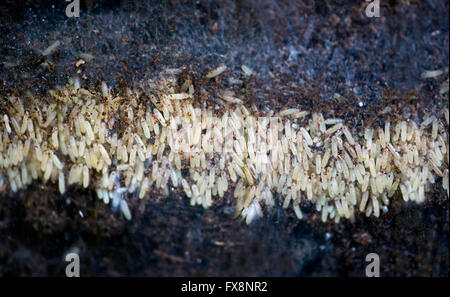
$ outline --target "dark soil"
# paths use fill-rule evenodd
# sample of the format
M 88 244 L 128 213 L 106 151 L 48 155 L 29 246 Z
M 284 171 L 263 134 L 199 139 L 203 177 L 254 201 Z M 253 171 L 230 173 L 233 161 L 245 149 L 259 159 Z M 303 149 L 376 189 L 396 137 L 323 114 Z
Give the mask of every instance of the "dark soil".
M 198 100 L 213 100 L 215 89 L 230 88 L 227 77 L 241 78 L 240 67 L 244 63 L 258 74 L 235 88 L 248 95 L 249 101 L 261 108 L 278 109 L 288 104 L 345 117 L 356 125 L 381 122 L 380 110 L 388 104 L 395 109 L 387 116 L 396 116 L 406 108 L 413 119 L 420 116 L 423 111 L 448 106 L 448 96 L 438 96 L 438 91 L 449 72 L 435 79 L 421 80 L 420 75 L 424 70 L 449 69 L 449 1 L 381 1 L 381 18 L 369 19 L 364 14 L 365 1 L 150 1 L 82 1 L 81 18 L 67 19 L 64 1 L 3 1 L 0 5 L 0 94 L 31 92 L 38 95 L 56 86 L 66 84 L 69 77 L 78 76 L 84 86 L 94 87 L 104 79 L 117 90 L 154 77 L 166 68 L 183 67 L 183 75 L 191 77 L 197 90 L 204 88 L 209 92 Z M 449 276 L 449 204 L 439 179 L 424 205 L 403 203 L 398 196 L 388 212 L 378 220 L 358 215 L 355 222 L 325 223 L 311 210 L 301 222 L 280 207 L 265 211 L 265 217 L 249 226 L 232 218 L 233 210 L 228 196 L 208 210 L 190 206 L 184 195 L 174 191 L 169 198 L 160 198 L 159 193 L 150 193 L 151 199 L 132 202 L 133 220 L 128 222 L 96 198 L 94 192 L 71 189 L 61 198 L 53 185 L 36 185 L 13 196 L 0 187 L 0 275 L 64 275 L 66 253 L 75 250 L 80 254 L 82 275 L 210 276 L 364 276 L 366 255 L 373 252 L 380 254 L 382 276 Z M 206 81 L 203 75 L 220 64 L 225 63 L 229 67 L 221 79 Z M 40 53 L 56 40 L 62 42 L 56 52 L 44 58 Z M 94 59 L 76 67 L 81 53 L 91 53 Z M 340 93 L 341 99 L 332 99 L 335 93 Z

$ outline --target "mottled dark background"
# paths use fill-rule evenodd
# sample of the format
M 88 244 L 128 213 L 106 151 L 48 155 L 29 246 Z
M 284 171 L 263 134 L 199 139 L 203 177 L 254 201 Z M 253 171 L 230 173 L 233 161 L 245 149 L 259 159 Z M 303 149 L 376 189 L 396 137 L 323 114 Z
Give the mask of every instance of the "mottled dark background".
M 1 1 L 0 9 L 0 95 L 30 91 L 35 94 L 44 94 L 50 88 L 67 83 L 69 77 L 78 76 L 85 87 L 96 87 L 103 79 L 117 90 L 155 77 L 167 68 L 180 67 L 191 77 L 196 88 L 209 90 L 203 100 L 213 100 L 215 89 L 232 88 L 226 77 L 242 78 L 245 82 L 237 88 L 247 94 L 248 101 L 262 108 L 279 108 L 287 104 L 341 116 L 357 124 L 363 121 L 377 122 L 379 108 L 388 104 L 399 110 L 409 109 L 411 116 L 420 116 L 420 112 L 449 105 L 447 96 L 438 96 L 439 87 L 448 76 L 449 52 L 449 1 L 381 1 L 381 18 L 369 19 L 364 15 L 365 1 L 266 1 L 82 1 L 81 18 L 68 19 L 64 13 L 66 2 L 55 1 Z M 227 197 L 208 210 L 190 206 L 185 196 L 175 191 L 166 199 L 154 190 L 149 201 L 132 201 L 133 220 L 129 223 L 97 200 L 94 192 L 71 189 L 61 198 L 55 187 L 35 185 L 15 195 L 0 189 L 0 275 L 64 275 L 64 254 L 75 249 L 81 254 L 81 275 L 216 276 L 364 276 L 366 254 L 373 252 L 380 254 L 382 276 L 449 276 L 449 225 L 448 200 L 442 189 L 441 179 L 436 184 L 423 205 L 403 203 L 398 196 L 390 207 L 390 212 L 377 219 L 357 215 L 356 222 L 322 223 L 315 212 L 306 210 L 306 220 L 298 221 L 292 211 L 277 208 L 265 211 L 265 217 L 249 226 L 232 218 L 231 198 Z M 227 64 L 228 70 L 216 81 L 204 80 L 204 74 L 220 63 Z M 446 69 L 446 74 L 434 79 L 423 80 L 419 77 L 424 70 Z M 56 52 L 46 57 L 40 55 L 55 40 L 62 42 Z M 249 79 L 239 74 L 242 63 L 252 68 L 257 74 Z M 93 59 L 78 67 L 79 53 L 90 53 Z M 332 98 L 335 93 L 342 95 L 339 100 Z

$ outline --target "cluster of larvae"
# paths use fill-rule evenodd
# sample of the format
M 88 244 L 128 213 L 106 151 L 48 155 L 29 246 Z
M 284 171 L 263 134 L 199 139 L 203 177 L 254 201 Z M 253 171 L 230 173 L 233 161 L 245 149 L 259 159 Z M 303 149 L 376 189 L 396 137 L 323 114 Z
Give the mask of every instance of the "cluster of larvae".
M 149 192 L 152 188 L 165 196 L 176 188 L 183 189 L 191 204 L 207 207 L 227 193 L 233 196 L 236 215 L 249 223 L 263 214 L 263 207 L 270 207 L 279 202 L 285 208 L 291 208 L 300 220 L 303 216 L 301 208 L 308 199 L 326 222 L 329 218 L 337 222 L 342 218 L 353 219 L 357 211 L 378 217 L 382 212 L 387 211 L 394 194 L 399 192 L 405 201 L 423 202 L 432 184 L 439 180 L 448 196 L 449 156 L 448 138 L 449 108 L 424 115 L 421 122 L 407 121 L 385 122 L 383 127 L 354 128 L 340 118 L 325 118 L 322 114 L 291 108 L 264 114 L 246 106 L 242 98 L 229 91 L 223 91 L 213 106 L 197 103 L 193 84 L 188 80 L 178 86 L 176 77 L 171 76 L 148 82 L 145 86 L 127 90 L 122 94 L 113 94 L 104 82 L 99 90 L 82 89 L 78 80 L 72 80 L 66 86 L 50 91 L 48 98 L 36 98 L 29 94 L 22 97 L 8 96 L 0 107 L 0 187 L 15 192 L 34 183 L 56 183 L 61 194 L 71 187 L 94 188 L 99 199 L 119 210 L 129 220 L 132 216 L 127 200 L 151 198 Z

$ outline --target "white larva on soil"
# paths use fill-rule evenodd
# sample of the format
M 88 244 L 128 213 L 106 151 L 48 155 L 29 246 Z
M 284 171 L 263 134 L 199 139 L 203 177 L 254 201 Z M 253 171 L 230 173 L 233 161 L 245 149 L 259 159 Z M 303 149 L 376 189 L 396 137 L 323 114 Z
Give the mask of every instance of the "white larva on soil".
M 291 109 L 286 109 L 282 111 L 280 111 L 279 115 L 282 116 L 286 116 L 298 113 L 299 111 L 299 109 L 293 108 L 289 108 Z
M 330 118 L 331 119 L 326 119 L 325 122 L 326 125 L 333 125 L 339 123 L 343 123 L 343 120 L 342 119 Z
M 53 153 L 51 153 L 51 157 L 55 166 L 60 170 L 63 169 L 64 165 L 60 162 L 59 158 Z
M 442 73 L 443 75 L 443 71 L 441 70 L 427 70 L 429 71 L 425 71 L 421 74 L 421 78 L 425 79 L 429 78 L 433 78 L 441 75 Z
M 167 99 L 172 100 L 182 100 L 187 99 L 192 97 L 192 95 L 187 93 L 179 93 L 175 94 L 171 94 L 167 95 Z
M 60 193 L 63 194 L 65 191 L 65 181 L 64 174 L 61 170 L 58 174 L 58 185 Z
M 7 114 L 4 114 L 3 118 L 5 125 L 7 133 L 11 133 L 12 132 L 11 129 L 9 122 L 9 118 Z
M 88 187 L 89 183 L 89 170 L 87 166 L 84 166 L 83 169 L 82 173 L 83 187 L 86 188 Z
M 58 40 L 54 42 L 47 48 L 42 52 L 42 56 L 47 56 L 51 54 L 60 46 L 61 42 Z
M 243 72 L 246 76 L 250 76 L 255 73 L 254 72 L 252 69 L 245 65 L 242 65 L 241 68 Z
M 225 105 L 217 109 L 207 103 L 201 105 L 196 102 L 191 80 L 186 80 L 181 88 L 175 87 L 171 78 L 151 85 L 155 92 L 146 100 L 136 100 L 140 96 L 132 90 L 126 90 L 126 95 L 113 94 L 104 82 L 99 91 L 87 90 L 73 84 L 50 94 L 60 100 L 30 102 L 29 106 L 14 98 L 9 101 L 17 105 L 16 109 L 1 110 L 0 161 L 0 180 L 13 192 L 23 189 L 36 180 L 47 184 L 56 183 L 61 193 L 66 192 L 65 175 L 68 185 L 94 189 L 106 204 L 111 199 L 113 207 L 119 207 L 125 218 L 131 219 L 131 213 L 122 194 L 133 200 L 134 195 L 142 199 L 149 198 L 148 192 L 154 187 L 164 195 L 177 188 L 182 188 L 192 204 L 207 207 L 234 189 L 237 211 L 249 223 L 262 216 L 262 207 L 273 207 L 276 199 L 281 199 L 284 207 L 292 207 L 296 216 L 301 219 L 300 201 L 310 200 L 321 215 L 322 221 L 354 218 L 358 210 L 368 215 L 380 216 L 385 212 L 390 201 L 399 191 L 404 200 L 424 201 L 432 183 L 441 182 L 448 196 L 448 108 L 423 115 L 421 122 L 393 120 L 384 122 L 381 127 L 349 127 L 339 118 L 324 119 L 324 115 L 287 107 L 278 113 L 268 109 L 265 117 L 256 119 L 253 114 L 261 112 L 254 106 L 245 106 L 241 94 L 227 90 L 216 92 Z M 206 75 L 212 79 L 227 69 L 222 65 Z M 242 71 L 249 76 L 253 72 L 242 65 Z M 121 110 L 120 102 L 125 98 L 129 103 Z M 224 115 L 215 112 L 225 108 Z
M 131 220 L 132 218 L 132 216 L 129 208 L 127 202 L 123 199 L 121 200 L 120 201 L 120 209 L 122 213 L 127 220 Z

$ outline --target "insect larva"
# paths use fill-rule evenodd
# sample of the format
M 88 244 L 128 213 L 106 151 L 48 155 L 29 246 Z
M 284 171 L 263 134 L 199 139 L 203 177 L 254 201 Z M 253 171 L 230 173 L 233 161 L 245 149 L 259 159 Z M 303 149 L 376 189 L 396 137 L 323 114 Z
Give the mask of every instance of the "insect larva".
M 38 161 L 42 161 L 43 155 L 42 156 L 42 151 L 40 146 L 39 143 L 36 142 L 34 147 L 35 149 L 35 154 Z
M 225 180 L 221 175 L 218 180 L 217 189 L 219 197 L 221 197 L 221 199 L 224 195 L 225 189 Z
M 252 69 L 245 65 L 242 65 L 241 68 L 243 72 L 246 76 L 250 76 L 255 73 L 254 72 Z
M 73 165 L 70 170 L 69 172 L 69 176 L 68 181 L 69 185 L 76 183 L 79 181 L 79 167 L 75 165 Z
M 363 180 L 361 186 L 361 191 L 363 192 L 367 191 L 367 189 L 369 185 L 369 174 L 365 174 L 367 175 L 364 175 Z
M 108 178 L 108 175 L 104 173 L 102 182 L 104 187 L 111 191 L 113 189 L 116 178 L 116 172 L 114 171 L 112 171 Z
M 218 67 L 211 71 L 206 74 L 207 79 L 208 78 L 212 78 L 217 76 L 224 72 L 227 68 L 228 67 L 223 64 L 220 64 L 219 67 Z
M 338 217 L 340 217 L 344 216 L 344 210 L 342 206 L 341 201 L 338 199 L 337 198 L 334 202 L 336 213 L 337 211 Z
M 292 193 L 290 191 L 287 196 L 286 196 L 282 207 L 285 209 L 288 208 L 291 198 Z
M 288 140 L 287 140 L 286 136 L 283 135 L 281 141 L 281 151 L 279 151 L 283 153 L 283 156 L 280 156 L 280 158 L 281 160 L 284 156 L 284 154 L 288 154 L 289 152 Z
M 253 185 L 254 184 L 254 180 L 252 174 L 249 169 L 248 166 L 244 166 L 244 173 L 247 181 L 249 185 Z
M 335 137 L 333 137 L 332 140 L 332 154 L 334 158 L 337 158 L 338 156 L 337 142 Z
M 14 128 L 14 129 L 19 136 L 20 134 L 20 127 L 15 117 L 12 117 L 11 120 L 12 124 Z
M 207 189 L 205 195 L 205 200 L 204 207 L 210 207 L 212 204 L 212 196 L 211 189 Z
M 142 119 L 141 124 L 144 134 L 144 136 L 148 139 L 150 139 L 151 136 L 149 127 L 148 126 L 146 121 Z
M 310 113 L 307 111 L 299 111 L 297 112 L 296 112 L 292 114 L 292 118 L 297 119 L 302 118 L 308 115 Z
M 351 158 L 347 152 L 344 152 L 344 159 L 349 169 L 353 169 L 354 167 L 354 165 Z
M 401 138 L 400 136 L 402 142 L 405 142 L 407 137 L 407 126 L 405 121 L 402 121 L 401 124 L 401 133 L 400 131 L 401 136 Z
M 216 169 L 214 168 L 212 168 L 209 173 L 209 176 L 208 183 L 210 187 L 213 187 L 215 180 L 215 173 Z
M 201 123 L 195 122 L 192 127 L 193 128 L 192 135 L 192 145 L 196 145 L 199 144 L 201 137 Z
M 369 164 L 369 169 L 372 177 L 376 177 L 376 172 L 375 163 L 373 159 L 371 158 L 368 160 Z
M 230 179 L 235 183 L 237 181 L 237 177 L 235 172 L 230 162 L 227 167 L 229 172 Z
M 18 188 L 15 180 L 13 178 L 10 182 L 11 191 L 15 193 L 16 192 L 18 191 Z
M 79 155 L 78 149 L 76 143 L 76 142 L 73 136 L 70 136 L 69 143 L 70 141 L 70 149 L 73 155 L 73 157 L 78 157 Z
M 122 213 L 126 219 L 130 221 L 132 218 L 132 216 L 129 208 L 127 203 L 123 198 L 120 202 L 120 208 Z
M 51 142 L 54 148 L 57 149 L 59 148 L 59 146 L 58 131 L 59 130 L 55 129 L 52 134 L 51 139 L 52 142 Z
M 193 186 L 192 184 L 192 191 L 193 197 L 198 197 L 200 195 L 198 187 L 195 183 Z
M 285 174 L 281 174 L 279 180 L 277 182 L 277 190 L 280 194 L 281 193 L 284 186 L 287 178 Z
M 401 132 L 401 123 L 400 121 L 395 125 L 394 132 L 392 139 L 393 143 L 396 143 L 398 140 L 400 136 Z
M 327 166 L 330 155 L 330 153 L 329 149 L 327 149 L 324 154 L 323 158 L 321 162 L 321 166 L 323 170 L 326 166 Z
M 133 145 L 133 146 L 130 153 L 129 159 L 129 163 L 131 166 L 135 165 L 136 161 L 137 146 L 135 145 Z
M 309 179 L 306 183 L 306 187 L 307 197 L 308 200 L 312 200 L 313 196 L 312 187 L 311 181 Z
M 106 136 L 107 127 L 106 129 L 106 124 L 102 122 L 101 124 L 101 128 L 99 132 L 99 142 L 103 144 L 104 142 L 105 144 L 105 139 L 107 135 Z
M 139 199 L 143 199 L 147 190 L 148 186 L 149 183 L 148 178 L 144 178 L 144 179 L 141 185 L 139 193 Z
M 20 175 L 17 174 L 14 178 L 14 179 L 16 186 L 17 190 L 21 189 L 22 187 L 23 189 L 23 184 L 21 180 Z
M 137 150 L 137 154 L 139 158 L 140 161 L 144 162 L 146 159 L 145 153 L 144 151 L 145 147 L 139 147 Z
M 43 125 L 43 127 L 47 127 L 52 124 L 52 123 L 56 116 L 56 112 L 55 111 L 51 112 L 48 116 L 46 121 Z
M 175 93 L 177 94 L 172 94 L 166 95 L 166 98 L 170 100 L 182 100 L 187 99 L 192 97 L 192 95 L 187 93 Z
M 343 212 L 344 215 L 346 219 L 349 219 L 350 217 L 350 211 L 348 205 L 348 199 L 345 198 L 341 200 L 341 205 Z
M 359 209 L 361 212 L 365 211 L 367 202 L 369 197 L 369 193 L 367 192 L 363 192 L 362 197 L 360 204 Z
M 345 135 L 347 139 L 350 144 L 350 145 L 354 145 L 355 143 L 354 139 L 349 130 L 347 126 L 344 126 L 343 129 L 344 135 Z
M 161 124 L 162 126 L 166 126 L 166 121 L 161 113 L 158 109 L 154 109 L 153 111 L 157 118 Z M 157 123 L 154 124 L 157 125 Z M 156 129 L 155 132 L 156 134 Z
M 29 176 L 27 167 L 23 164 L 22 163 L 21 170 L 21 180 L 22 180 L 24 184 L 28 184 L 28 180 Z M 0 187 L 2 183 L 1 182 L 1 178 L 0 181 Z
M 438 129 L 438 120 L 435 118 L 434 117 L 432 124 L 432 132 L 431 136 L 434 141 L 437 137 Z
M 341 128 L 343 125 L 342 123 L 338 123 L 336 124 L 330 128 L 325 131 L 325 134 L 329 134 L 328 135 L 332 134 Z
M 350 172 L 346 162 L 344 161 L 339 162 L 341 163 L 342 171 L 343 169 L 344 178 L 348 180 L 350 175 Z
M 291 109 L 286 109 L 282 111 L 279 112 L 279 115 L 282 116 L 286 116 L 294 114 L 299 112 L 299 109 L 293 108 L 289 108 Z
M 181 179 L 181 182 L 184 190 L 186 194 L 189 198 L 192 196 L 192 193 L 188 184 L 186 180 L 184 179 L 185 178 Z
M 83 120 L 84 125 L 86 133 L 88 144 L 94 140 L 95 139 L 92 128 L 89 122 Z
M 23 145 L 22 140 L 19 140 L 19 141 L 16 148 L 17 160 L 17 162 L 22 162 L 24 157 L 23 152 Z M 439 153 L 440 155 L 440 150 Z
M 373 128 L 365 128 L 364 135 L 365 140 L 366 138 L 366 146 L 367 148 L 371 148 L 372 144 L 373 130 Z
M 111 147 L 114 148 L 118 147 L 119 141 L 118 143 L 118 138 L 117 133 L 114 133 L 111 138 L 110 143 Z
M 394 154 L 395 159 L 399 160 L 401 158 L 399 154 L 398 154 L 394 148 L 391 143 L 388 143 L 387 146 L 389 150 L 392 154 L 393 156 Z
M 125 145 L 122 145 L 120 151 L 121 149 L 121 160 L 126 163 L 127 161 L 128 163 L 128 154 L 127 149 Z
M 58 47 L 60 46 L 61 42 L 58 40 L 54 42 L 42 52 L 42 56 L 47 56 L 53 53 L 57 48 Z
M 376 182 L 376 178 L 372 178 L 371 176 L 370 180 L 369 185 L 370 183 L 370 189 L 373 195 L 376 195 L 378 192 L 377 184 Z
M 32 119 L 28 119 L 27 124 L 27 129 L 30 134 L 33 133 L 34 133 L 34 127 Z
M 343 120 L 341 119 L 335 118 L 332 118 L 325 120 L 325 124 L 328 125 L 333 125 L 339 123 L 343 123 Z
M 171 180 L 174 187 L 177 187 L 178 185 L 178 180 L 176 172 L 173 168 L 170 170 L 171 174 Z
M 337 161 L 336 159 L 335 166 L 336 164 L 336 168 L 338 172 L 338 173 L 342 173 L 343 171 L 343 169 L 341 165 L 341 161 L 338 159 Z
M 88 187 L 89 183 L 89 170 L 87 166 L 83 166 L 82 178 L 83 182 L 83 187 L 86 188 Z
M 321 160 L 321 156 L 322 155 L 318 154 L 316 156 L 316 162 L 315 166 L 316 170 L 316 174 L 320 174 L 322 167 Z
M 234 166 L 234 172 L 236 172 L 240 177 L 245 178 L 245 175 L 243 171 L 239 165 L 235 162 L 233 162 Z
M 63 194 L 65 191 L 65 182 L 64 173 L 61 171 L 59 171 L 58 176 L 58 187 L 61 194 Z
M 305 138 L 307 144 L 309 145 L 313 145 L 313 143 L 312 139 L 309 134 L 305 129 L 306 128 L 301 127 L 303 128 L 300 128 L 304 138 Z
M 4 114 L 3 118 L 5 125 L 7 133 L 10 134 L 12 132 L 9 122 L 9 118 L 7 114 Z
M 45 182 L 49 179 L 52 172 L 53 166 L 53 162 L 49 161 L 48 161 L 45 163 L 46 165 L 43 178 L 44 182 Z
M 443 182 L 442 180 L 443 185 L 443 189 L 446 190 L 447 190 L 447 195 L 449 195 L 449 171 L 450 170 L 446 169 L 444 171 Z
M 399 181 L 397 180 L 395 180 L 392 184 L 388 191 L 388 197 L 391 198 L 395 193 L 398 188 L 399 184 Z
M 430 159 L 429 160 L 430 165 L 431 163 L 431 168 L 435 171 L 437 175 L 442 177 L 443 176 L 443 172 L 439 169 L 439 165 L 438 167 L 436 163 L 432 158 Z
M 60 170 L 62 170 L 64 166 L 60 161 L 56 155 L 52 152 L 51 155 L 52 160 L 56 167 Z
M 426 70 L 428 71 L 424 71 L 421 75 L 421 78 L 425 79 L 427 78 L 431 78 L 439 76 L 444 73 L 442 70 Z
M 319 115 L 318 122 L 319 120 L 319 129 L 321 133 L 325 133 L 326 131 L 326 127 L 324 118 L 321 112 Z
M 248 207 L 249 207 L 252 202 L 252 200 L 256 191 L 256 190 L 255 186 L 252 187 L 244 189 L 243 193 L 245 193 L 245 197 L 244 201 L 243 206 L 244 209 Z
M 28 111 L 24 116 L 22 120 L 22 126 L 21 124 L 19 135 L 20 135 L 24 134 L 27 130 L 28 118 Z
M 106 150 L 102 144 L 98 144 L 98 148 L 103 158 L 108 166 L 111 165 L 111 160 Z

